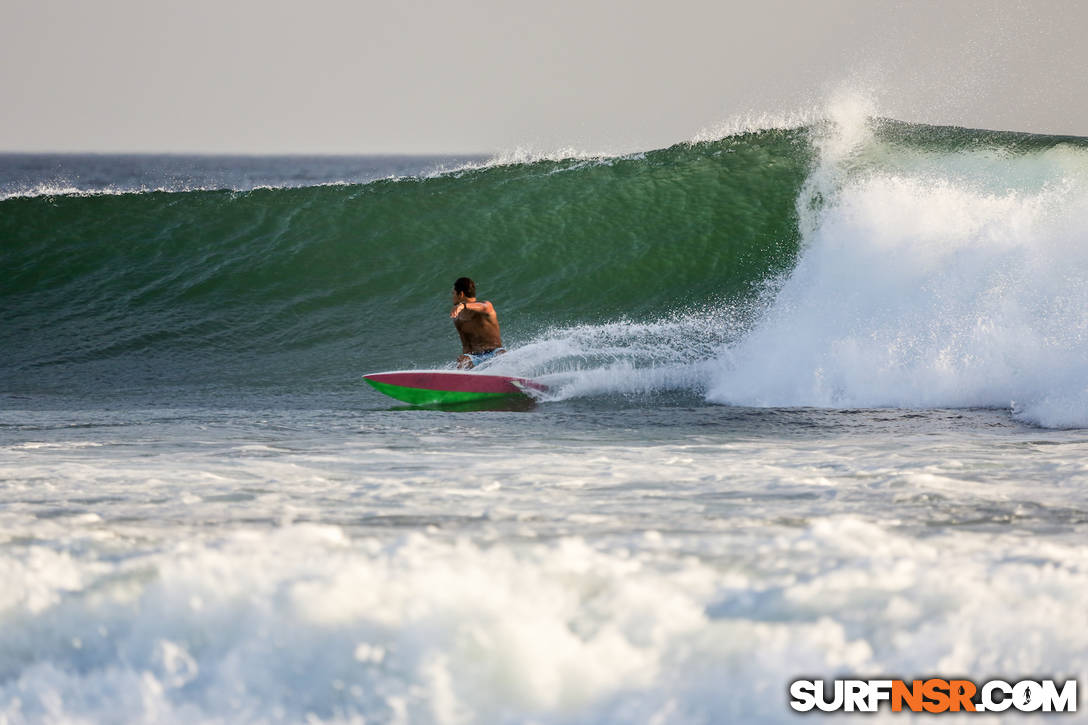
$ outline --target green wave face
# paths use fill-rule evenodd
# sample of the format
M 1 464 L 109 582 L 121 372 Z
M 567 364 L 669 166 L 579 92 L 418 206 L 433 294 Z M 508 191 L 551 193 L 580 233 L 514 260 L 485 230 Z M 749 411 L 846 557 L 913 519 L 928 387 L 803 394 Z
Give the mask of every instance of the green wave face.
M 548 328 L 623 319 L 640 320 L 750 295 L 763 279 L 790 268 L 798 247 L 795 201 L 812 158 L 805 130 L 763 132 L 614 159 L 548 161 L 463 171 L 433 178 L 294 189 L 13 198 L 0 202 L 5 319 L 0 342 L 6 350 L 0 380 L 11 391 L 69 389 L 97 380 L 96 385 L 280 384 L 300 388 L 357 380 L 358 371 L 444 364 L 459 351 L 447 314 L 452 280 L 465 274 L 477 280 L 480 296 L 497 304 L 507 341 L 525 341 Z

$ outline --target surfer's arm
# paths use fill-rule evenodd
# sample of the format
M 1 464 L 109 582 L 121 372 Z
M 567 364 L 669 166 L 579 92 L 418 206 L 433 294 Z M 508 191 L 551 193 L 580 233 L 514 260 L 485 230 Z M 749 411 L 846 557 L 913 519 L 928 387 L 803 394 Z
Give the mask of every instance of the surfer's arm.
M 456 318 L 462 309 L 468 309 L 477 312 L 488 312 L 491 308 L 490 302 L 485 302 L 458 303 L 453 306 L 450 315 L 451 318 Z

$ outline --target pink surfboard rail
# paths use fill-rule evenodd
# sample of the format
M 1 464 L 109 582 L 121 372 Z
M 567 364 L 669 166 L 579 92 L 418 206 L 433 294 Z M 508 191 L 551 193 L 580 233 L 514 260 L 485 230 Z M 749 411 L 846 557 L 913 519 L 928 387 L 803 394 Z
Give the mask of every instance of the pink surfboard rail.
M 468 371 L 418 371 L 395 371 L 365 375 L 364 379 L 377 390 L 396 399 L 415 404 L 422 404 L 464 402 L 503 396 L 518 396 L 529 397 L 535 392 L 547 392 L 547 386 L 529 379 L 485 374 Z

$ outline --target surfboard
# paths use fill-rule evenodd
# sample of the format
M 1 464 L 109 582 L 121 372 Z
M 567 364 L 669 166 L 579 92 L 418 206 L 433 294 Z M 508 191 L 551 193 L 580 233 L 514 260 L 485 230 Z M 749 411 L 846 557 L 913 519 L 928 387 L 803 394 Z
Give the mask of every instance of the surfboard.
M 537 394 L 547 391 L 547 386 L 529 379 L 476 373 L 470 371 L 430 370 L 384 372 L 364 375 L 364 380 L 378 391 L 395 399 L 413 405 L 445 405 L 515 398 L 530 400 Z

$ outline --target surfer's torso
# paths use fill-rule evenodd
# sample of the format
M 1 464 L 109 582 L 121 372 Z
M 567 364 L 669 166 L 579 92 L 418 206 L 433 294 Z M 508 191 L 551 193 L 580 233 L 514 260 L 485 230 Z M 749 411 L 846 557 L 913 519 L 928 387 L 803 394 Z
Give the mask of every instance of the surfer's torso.
M 492 304 L 487 301 L 478 302 L 474 300 L 468 300 L 453 319 L 462 343 L 462 350 L 464 354 L 478 354 L 493 351 L 503 346 L 496 312 Z

